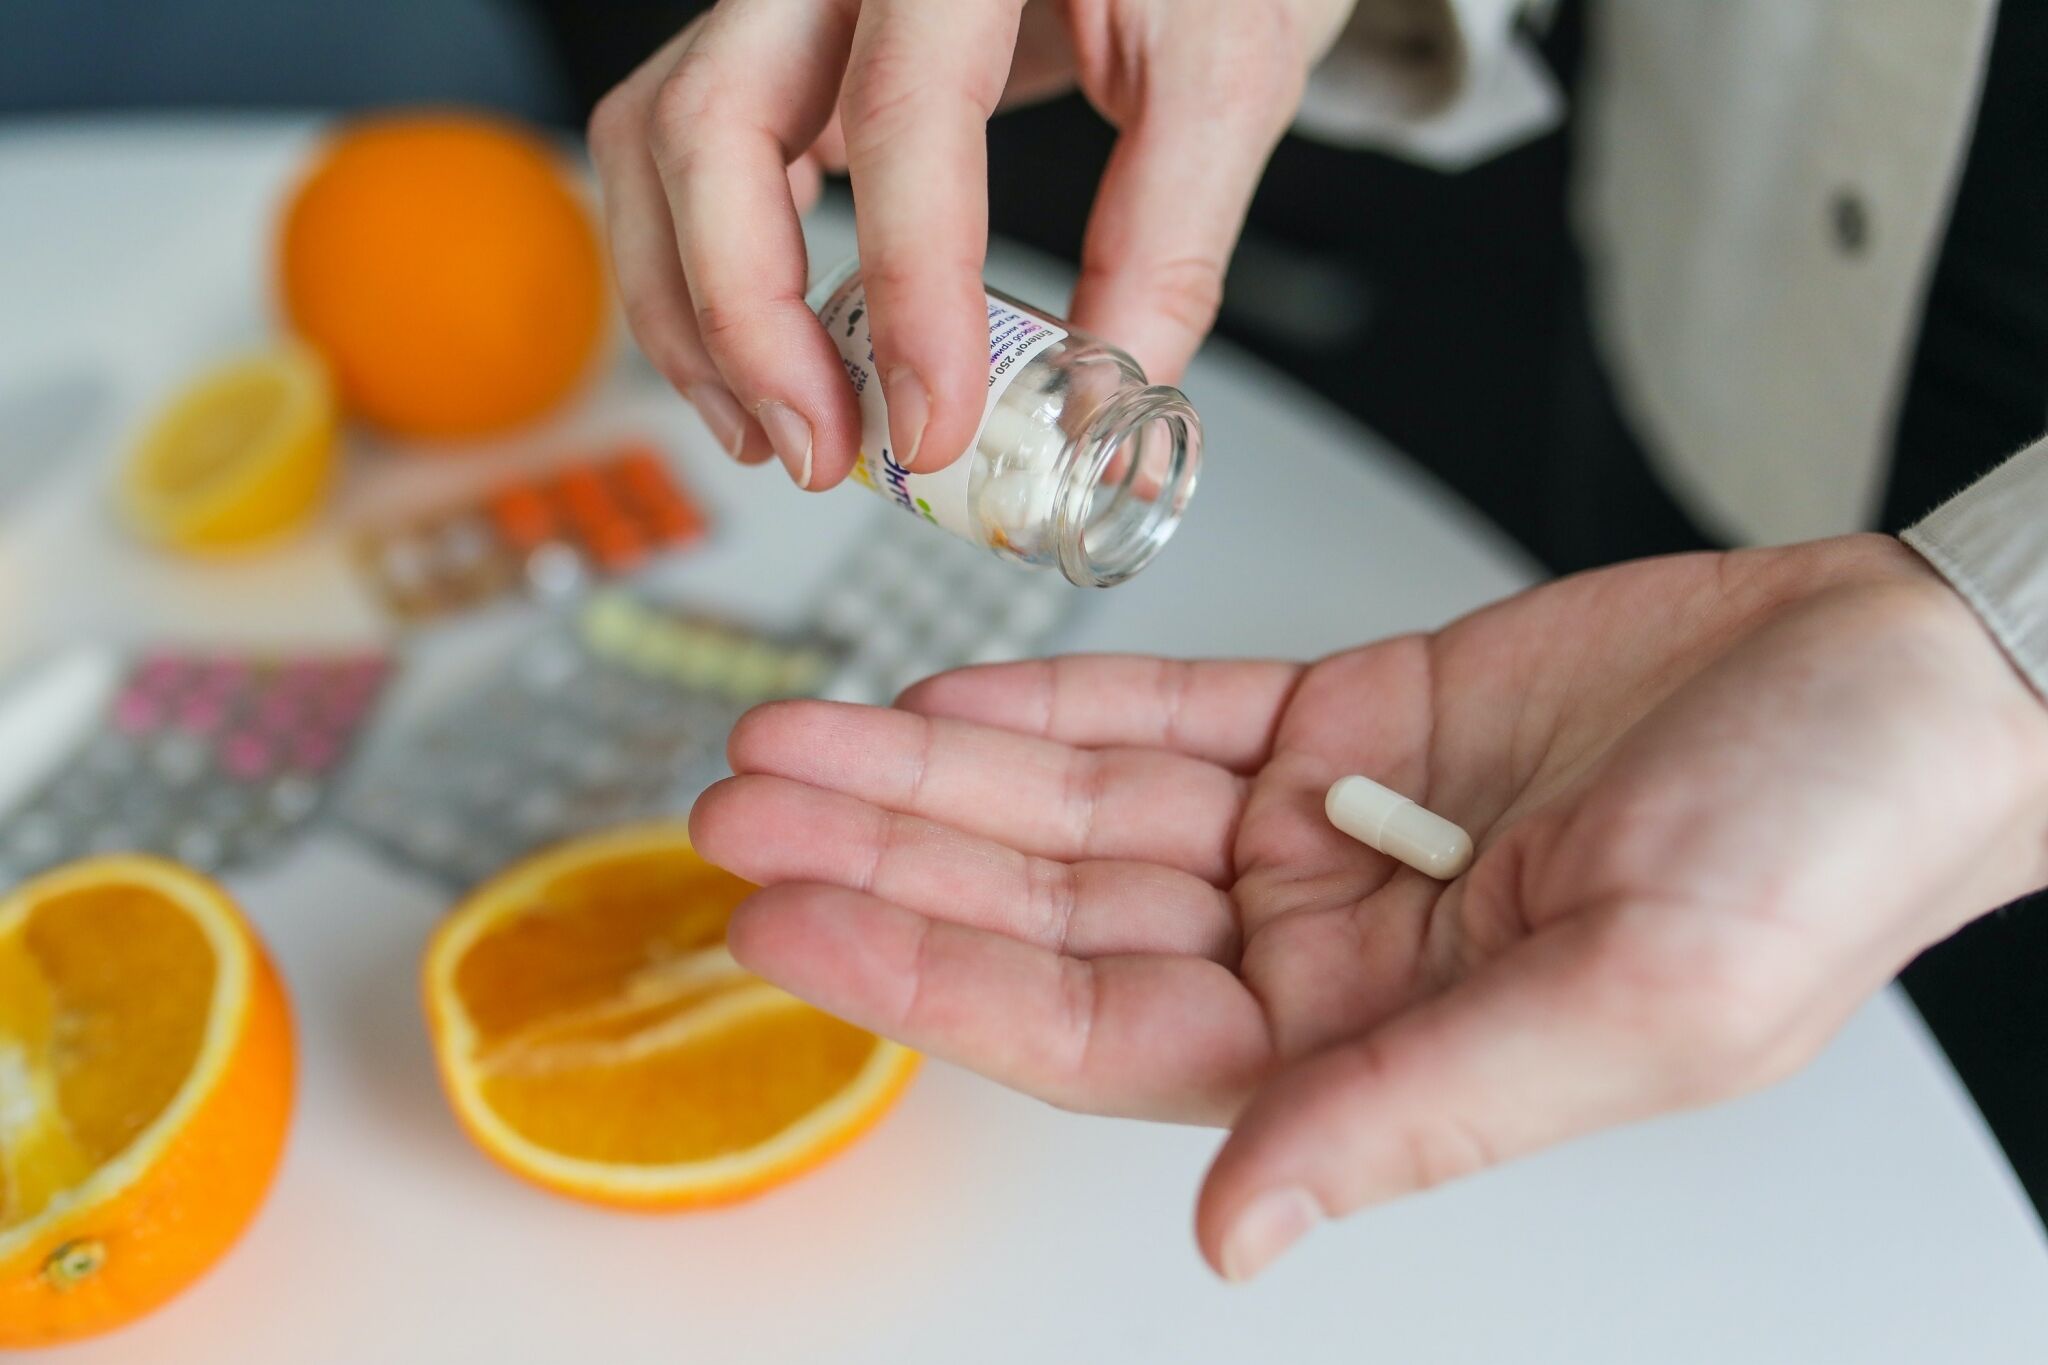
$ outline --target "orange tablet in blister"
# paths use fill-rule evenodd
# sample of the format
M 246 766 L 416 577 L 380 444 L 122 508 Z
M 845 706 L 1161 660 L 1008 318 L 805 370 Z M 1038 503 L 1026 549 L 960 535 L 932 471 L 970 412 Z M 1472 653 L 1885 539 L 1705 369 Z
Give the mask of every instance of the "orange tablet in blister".
M 664 463 L 655 455 L 645 449 L 636 449 L 617 462 L 613 471 L 616 480 L 628 493 L 635 512 L 649 531 L 661 542 L 673 544 L 692 539 L 703 531 L 703 518 L 695 505 L 683 494 Z
M 651 502 L 674 496 L 675 484 L 664 463 L 651 452 L 643 448 L 634 448 L 616 461 L 612 468 L 619 483 L 635 498 Z
M 586 534 L 585 542 L 592 557 L 601 570 L 608 574 L 621 574 L 636 566 L 646 557 L 647 544 L 630 522 L 617 520 L 592 529 Z
M 694 506 L 681 498 L 673 495 L 665 497 L 634 499 L 634 513 L 641 526 L 657 541 L 666 544 L 676 544 L 692 539 L 703 530 L 701 517 Z
M 655 537 L 664 545 L 679 545 L 697 538 L 704 530 L 702 519 L 693 506 L 679 499 L 649 504 L 641 509 L 647 525 Z
M 585 467 L 567 470 L 557 480 L 556 491 L 571 520 L 578 530 L 586 532 L 620 518 L 623 514 L 616 499 L 602 477 L 593 469 Z
M 535 589 L 534 568 L 541 563 L 609 578 L 632 571 L 658 550 L 679 547 L 704 535 L 707 519 L 656 449 L 642 442 L 627 442 L 541 478 L 519 478 L 496 487 L 479 500 L 392 527 L 365 531 L 359 538 L 359 561 L 389 608 L 406 619 L 424 619 L 472 607 L 523 584 Z
M 558 522 L 554 509 L 537 488 L 529 484 L 517 484 L 503 489 L 491 498 L 488 508 L 493 528 L 505 543 L 516 551 L 523 553 L 543 544 L 557 533 Z

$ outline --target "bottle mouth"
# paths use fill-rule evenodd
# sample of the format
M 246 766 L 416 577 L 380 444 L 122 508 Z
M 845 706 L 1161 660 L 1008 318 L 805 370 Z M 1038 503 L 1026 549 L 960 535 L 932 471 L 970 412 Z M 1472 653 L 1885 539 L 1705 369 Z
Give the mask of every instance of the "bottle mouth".
M 1108 587 L 1127 580 L 1148 565 L 1171 538 L 1194 491 L 1201 459 L 1201 426 L 1194 409 L 1176 388 L 1152 386 L 1116 396 L 1091 415 L 1075 443 L 1085 459 L 1063 483 L 1054 508 L 1054 543 L 1061 572 L 1072 582 L 1084 587 Z

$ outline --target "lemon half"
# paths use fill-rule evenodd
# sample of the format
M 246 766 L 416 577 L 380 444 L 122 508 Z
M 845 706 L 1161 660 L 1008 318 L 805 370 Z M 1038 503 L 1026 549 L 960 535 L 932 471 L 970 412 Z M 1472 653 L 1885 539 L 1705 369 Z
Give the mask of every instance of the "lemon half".
M 150 424 L 123 470 L 117 498 L 126 521 L 145 539 L 169 548 L 191 551 L 227 550 L 271 539 L 305 523 L 316 513 L 336 464 L 336 410 L 331 384 L 321 360 L 307 349 L 291 348 L 240 358 L 206 374 L 181 391 Z

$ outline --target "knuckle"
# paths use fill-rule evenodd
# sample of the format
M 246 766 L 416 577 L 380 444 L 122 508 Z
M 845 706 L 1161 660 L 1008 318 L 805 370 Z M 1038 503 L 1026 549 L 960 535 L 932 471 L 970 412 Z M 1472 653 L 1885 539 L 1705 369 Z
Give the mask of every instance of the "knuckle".
M 682 55 L 661 82 L 655 93 L 650 126 L 646 134 L 656 162 L 664 171 L 685 170 L 706 125 L 712 121 L 717 105 L 717 90 L 721 82 L 715 63 L 705 54 L 693 51 Z
M 613 88 L 595 104 L 586 123 L 586 139 L 593 148 L 606 148 L 628 145 L 642 131 L 638 126 L 638 110 L 623 84 Z
M 1204 258 L 1188 257 L 1162 263 L 1152 271 L 1151 293 L 1162 313 L 1191 332 L 1205 332 L 1216 317 L 1223 297 L 1224 273 L 1221 263 Z
M 897 139 L 904 127 L 929 117 L 919 107 L 927 97 L 921 92 L 901 90 L 879 91 L 865 85 L 850 84 L 842 97 L 842 116 L 849 161 L 857 166 Z
M 906 986 L 896 1006 L 895 1016 L 899 1024 L 906 1029 L 915 1030 L 922 1028 L 933 1012 L 926 989 L 935 969 L 931 921 L 923 921 L 917 939 L 910 952 Z
M 901 45 L 884 39 L 863 50 L 849 65 L 841 92 L 841 117 L 850 139 L 858 129 L 896 124 L 922 95 L 924 84 Z
M 1254 122 L 1262 126 L 1284 123 L 1298 101 L 1304 88 L 1305 74 L 1291 54 L 1268 43 L 1251 43 L 1235 60 L 1224 63 L 1214 71 L 1209 93 L 1212 107 L 1221 118 Z
M 685 388 L 698 377 L 693 348 L 680 338 L 664 303 L 641 296 L 626 295 L 622 305 L 628 327 L 647 360 L 664 379 L 678 389 Z
M 1079 898 L 1075 870 L 1071 865 L 1049 859 L 1030 857 L 1025 862 L 1025 894 L 1031 922 L 1039 926 L 1040 939 L 1050 949 L 1063 953 L 1067 951 Z
M 1001 87 L 976 74 L 948 73 L 948 79 L 934 79 L 932 56 L 900 40 L 882 36 L 850 62 L 840 96 L 840 114 L 849 152 L 857 155 L 873 149 L 914 124 L 961 113 L 977 122 L 985 121 L 1000 98 Z
M 1184 89 L 1200 91 L 1200 107 L 1208 117 L 1220 123 L 1253 125 L 1276 134 L 1284 128 L 1305 91 L 1308 68 L 1303 39 L 1285 4 L 1232 4 L 1216 15 L 1192 49 L 1181 49 L 1179 79 Z
M 871 322 L 878 353 L 885 363 L 911 349 L 928 356 L 931 348 L 929 328 L 918 325 L 926 319 L 934 297 L 971 301 L 970 320 L 979 312 L 982 262 L 931 234 L 919 241 L 884 241 L 862 257 L 862 275 L 873 308 Z M 926 375 L 927 382 L 945 383 L 944 371 Z
M 1076 1100 L 1083 1092 L 1091 1067 L 1096 1020 L 1101 1000 L 1097 973 L 1090 965 L 1074 959 L 1062 959 L 1061 999 L 1064 1015 L 1064 1030 L 1070 1042 L 1063 1070 L 1067 1081 L 1057 1089 L 1065 1096 Z
M 876 810 L 871 817 L 872 834 L 866 859 L 851 859 L 852 883 L 859 891 L 887 898 L 903 870 L 903 860 L 914 852 L 919 828 L 910 817 L 895 812 Z
M 749 386 L 767 377 L 762 367 L 770 362 L 764 338 L 786 335 L 791 320 L 812 318 L 798 290 L 770 288 L 742 294 L 725 291 L 709 291 L 693 296 L 696 334 L 712 364 L 726 373 L 737 396 L 750 401 L 757 396 Z
M 1405 1151 L 1413 1187 L 1418 1190 L 1428 1190 L 1475 1174 L 1496 1164 L 1491 1149 L 1475 1128 L 1454 1114 L 1433 1115 L 1428 1121 L 1408 1129 L 1405 1135 Z
M 870 297 L 900 297 L 915 288 L 923 275 L 914 262 L 906 261 L 897 251 L 885 249 L 874 252 L 872 260 L 864 257 L 861 263 L 862 280 Z
M 1207 332 L 1214 322 L 1222 304 L 1225 285 L 1224 263 L 1204 256 L 1182 256 L 1138 266 L 1137 289 L 1152 311 L 1188 333 L 1198 336 Z M 1133 283 L 1130 266 L 1106 261 L 1091 261 L 1083 266 L 1082 287 L 1087 290 L 1130 289 Z
M 1103 794 L 1110 781 L 1109 760 L 1097 751 L 1078 749 L 1073 751 L 1062 776 L 1062 804 L 1069 821 L 1067 837 L 1071 847 L 1085 854 L 1095 843 L 1095 832 Z
M 1395 1139 L 1401 1171 L 1410 1187 L 1420 1192 L 1475 1174 L 1498 1163 L 1497 1149 L 1471 1120 L 1448 1109 L 1439 1109 L 1401 1127 Z M 1371 1090 L 1399 1088 L 1403 1078 L 1396 1074 L 1400 1066 L 1375 1034 L 1361 1041 L 1355 1062 Z
M 696 315 L 699 334 L 707 348 L 715 354 L 729 348 L 728 343 L 747 334 L 753 315 L 750 309 L 724 300 L 714 299 L 699 299 L 696 304 Z

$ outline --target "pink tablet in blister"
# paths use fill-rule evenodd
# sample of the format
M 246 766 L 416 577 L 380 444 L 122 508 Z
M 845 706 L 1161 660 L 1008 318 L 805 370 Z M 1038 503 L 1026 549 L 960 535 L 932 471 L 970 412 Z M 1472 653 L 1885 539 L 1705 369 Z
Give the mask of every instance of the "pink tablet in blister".
M 155 852 L 213 871 L 255 861 L 281 848 L 319 813 L 391 671 L 388 655 L 362 652 L 273 655 L 155 651 L 134 661 L 115 685 L 98 722 L 80 726 L 69 750 L 22 799 L 0 813 L 0 885 L 92 851 L 115 849 Z

